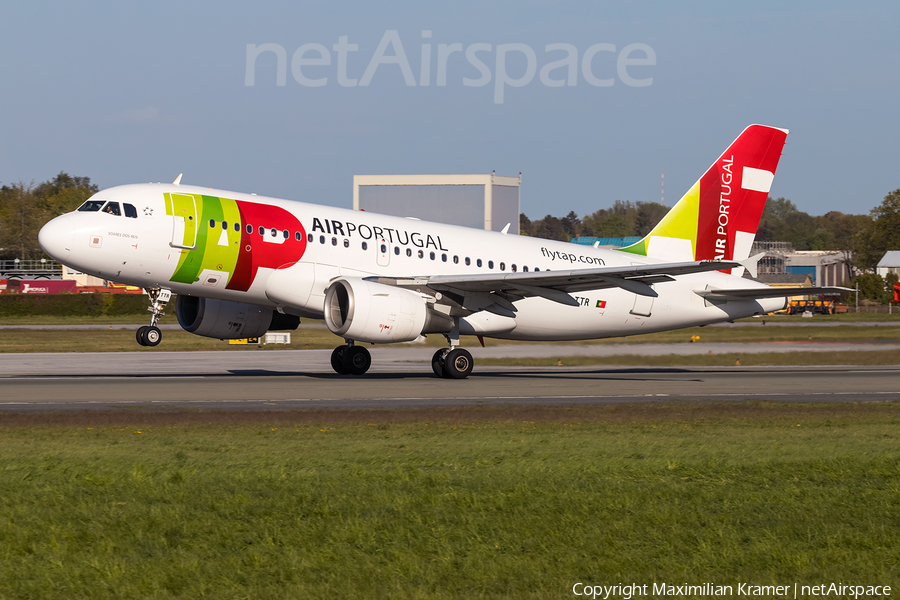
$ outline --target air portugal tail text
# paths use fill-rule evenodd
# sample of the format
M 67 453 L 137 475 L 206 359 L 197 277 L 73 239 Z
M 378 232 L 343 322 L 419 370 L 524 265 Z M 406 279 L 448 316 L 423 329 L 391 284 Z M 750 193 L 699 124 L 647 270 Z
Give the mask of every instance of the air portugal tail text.
M 673 260 L 741 260 L 748 257 L 756 233 L 787 135 L 787 130 L 759 125 L 748 126 L 645 239 L 623 250 L 638 254 Z

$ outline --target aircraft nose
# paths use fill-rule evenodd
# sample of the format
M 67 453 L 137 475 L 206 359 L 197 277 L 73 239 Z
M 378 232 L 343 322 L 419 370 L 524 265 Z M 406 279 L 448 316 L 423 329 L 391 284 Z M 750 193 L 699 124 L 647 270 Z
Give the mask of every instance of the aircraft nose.
M 74 236 L 74 228 L 71 220 L 68 216 L 65 215 L 54 218 L 42 227 L 38 235 L 39 243 L 45 253 L 58 262 L 64 262 L 68 257 L 73 246 Z

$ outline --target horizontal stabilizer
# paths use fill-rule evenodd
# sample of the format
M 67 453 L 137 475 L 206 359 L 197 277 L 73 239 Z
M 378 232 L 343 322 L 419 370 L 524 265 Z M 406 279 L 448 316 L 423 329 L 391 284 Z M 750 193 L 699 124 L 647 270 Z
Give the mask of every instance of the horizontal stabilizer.
M 698 295 L 709 300 L 740 300 L 784 297 L 806 295 L 834 295 L 853 290 L 843 287 L 832 286 L 828 287 L 791 287 L 775 288 L 771 287 L 760 288 L 693 290 Z
M 745 268 L 746 268 L 752 279 L 756 279 L 758 275 L 758 266 L 759 260 L 763 258 L 767 253 L 763 252 L 747 258 L 742 260 L 737 261 Z

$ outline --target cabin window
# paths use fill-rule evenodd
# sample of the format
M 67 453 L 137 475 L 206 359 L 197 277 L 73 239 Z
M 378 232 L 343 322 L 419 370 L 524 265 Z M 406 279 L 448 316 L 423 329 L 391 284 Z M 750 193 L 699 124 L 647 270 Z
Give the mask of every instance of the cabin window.
M 512 272 L 516 272 L 517 271 L 517 267 L 516 264 L 512 264 L 511 267 Z
M 302 234 L 298 231 L 299 232 L 295 232 L 295 240 L 297 241 L 301 241 L 302 239 Z
M 386 245 L 382 243 L 380 246 L 380 250 L 381 254 L 385 254 L 387 253 L 387 249 Z
M 331 241 L 332 245 L 333 246 L 337 246 L 337 239 L 336 237 L 332 237 Z
M 482 258 L 481 260 L 480 258 L 476 260 L 476 266 L 480 268 L 481 268 L 483 263 L 482 262 Z
M 343 244 L 345 248 L 349 248 L 350 244 L 349 239 L 344 239 Z
M 258 230 L 258 234 L 261 236 L 264 236 L 265 234 L 265 229 L 263 226 L 259 226 Z
M 223 230 L 227 230 L 228 228 L 228 223 L 225 221 L 223 221 L 222 224 L 222 228 Z
M 137 218 L 137 211 L 133 204 L 125 203 L 124 202 L 123 206 L 126 217 L 133 218 Z
M 77 210 L 81 212 L 94 212 L 99 211 L 106 201 L 102 200 L 88 200 L 80 206 Z
M 400 248 L 396 246 L 394 248 L 394 254 L 396 255 L 400 255 Z
M 290 234 L 288 230 L 283 230 L 282 233 L 284 239 L 288 239 Z
M 442 254 L 441 256 L 442 262 L 447 262 L 447 256 L 446 254 Z
M 367 250 L 368 246 L 367 242 L 363 241 L 361 244 L 361 247 L 363 251 Z
M 424 252 L 421 250 L 419 250 L 418 253 L 418 258 L 422 259 L 423 257 L 424 259 Z
M 234 229 L 236 232 L 240 232 L 240 224 L 237 222 L 235 222 L 234 225 Z
M 459 262 L 459 257 L 455 255 L 453 257 L 453 262 L 454 264 L 458 264 Z
M 310 234 L 307 234 L 307 239 L 308 243 L 312 243 L 314 238 L 314 237 L 312 233 L 308 233 Z
M 278 233 L 277 229 L 273 228 L 270 230 L 271 236 L 272 238 L 277 237 L 277 233 Z
M 325 236 L 321 234 L 319 240 L 320 244 L 325 244 Z
M 488 263 L 488 267 L 489 269 L 493 269 L 494 268 L 494 264 L 492 260 L 489 260 Z
M 527 266 L 523 266 L 522 270 L 524 271 L 522 272 L 528 272 L 528 268 Z
M 505 263 L 506 262 L 500 262 L 500 263 L 499 267 L 501 271 L 505 271 L 506 268 Z
M 430 252 L 430 258 L 432 261 L 435 260 L 436 255 L 435 254 L 434 252 Z
M 210 228 L 214 228 L 215 226 L 215 220 L 211 219 L 210 218 L 209 224 Z
M 249 225 L 246 225 L 246 230 L 247 234 L 252 234 L 253 232 L 253 227 L 251 224 L 247 224 Z
M 466 266 L 470 266 L 471 264 L 471 259 L 468 257 L 466 257 L 465 260 L 465 264 Z
M 411 257 L 412 255 L 412 250 L 409 248 L 407 248 L 406 251 L 406 255 L 407 257 Z
M 118 202 L 108 202 L 104 207 L 102 211 L 103 212 L 117 216 L 121 216 L 120 206 Z

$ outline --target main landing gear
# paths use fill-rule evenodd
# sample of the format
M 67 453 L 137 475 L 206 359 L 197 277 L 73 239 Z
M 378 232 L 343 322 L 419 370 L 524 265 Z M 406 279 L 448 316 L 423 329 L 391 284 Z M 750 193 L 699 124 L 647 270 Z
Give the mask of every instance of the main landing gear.
M 354 345 L 353 340 L 348 340 L 346 345 L 335 348 L 331 357 L 331 364 L 336 373 L 343 375 L 361 375 L 367 372 L 371 365 L 371 356 L 368 350 L 364 347 Z
M 472 356 L 468 351 L 462 348 L 451 348 L 439 349 L 433 356 L 431 362 L 434 373 L 439 377 L 450 379 L 466 379 L 472 371 L 474 364 Z
M 160 344 L 162 337 L 161 330 L 156 326 L 160 318 L 165 314 L 163 311 L 167 303 L 171 298 L 171 291 L 166 289 L 156 288 L 152 288 L 146 291 L 150 299 L 150 305 L 147 310 L 151 313 L 151 322 L 149 326 L 141 326 L 136 333 L 136 340 L 140 345 L 153 347 Z
M 451 347 L 439 349 L 433 356 L 431 362 L 434 373 L 439 377 L 450 379 L 466 379 L 472 371 L 474 364 L 473 356 L 466 350 L 458 347 L 459 343 L 459 329 L 458 320 L 456 320 L 453 330 L 445 336 Z
M 458 323 L 451 332 L 445 335 L 451 347 L 437 350 L 432 358 L 431 364 L 434 372 L 438 377 L 450 379 L 465 379 L 471 374 L 474 364 L 473 356 L 466 350 L 458 347 L 459 343 Z M 341 375 L 361 375 L 367 372 L 371 365 L 371 355 L 365 347 L 355 345 L 353 340 L 347 340 L 347 344 L 334 349 L 331 356 L 331 365 L 335 372 Z

